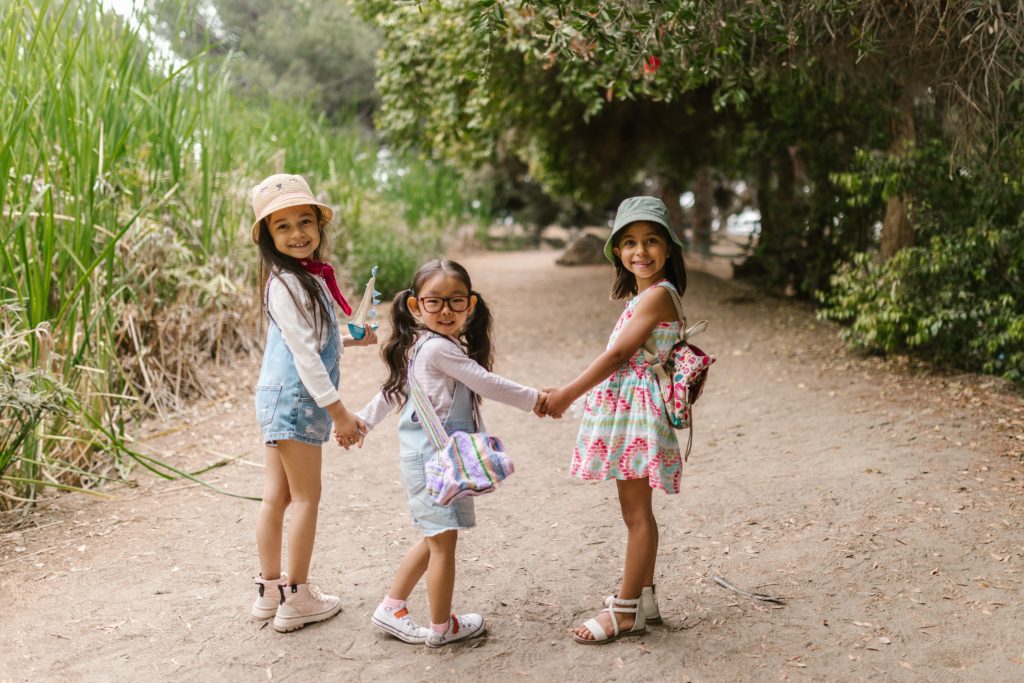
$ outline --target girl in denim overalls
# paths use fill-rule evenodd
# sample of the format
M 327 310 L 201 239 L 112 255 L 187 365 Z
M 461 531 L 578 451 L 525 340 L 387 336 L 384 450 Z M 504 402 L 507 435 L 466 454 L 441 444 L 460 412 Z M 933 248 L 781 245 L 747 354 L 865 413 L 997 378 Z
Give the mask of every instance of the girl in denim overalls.
M 337 303 L 348 315 L 352 311 L 338 289 L 331 266 L 320 259 L 325 250 L 324 229 L 334 212 L 315 199 L 302 176 L 280 174 L 269 177 L 252 190 L 252 204 L 256 219 L 250 232 L 261 254 L 261 281 L 266 283 L 263 300 L 269 323 L 262 367 L 256 390 L 256 410 L 265 450 L 265 483 L 256 529 L 260 564 L 259 593 L 251 612 L 257 619 L 274 619 L 274 629 L 284 633 L 333 616 L 341 610 L 340 598 L 323 594 L 307 580 L 314 542 L 321 487 L 322 444 L 329 439 L 332 425 L 339 444 L 346 448 L 360 442 L 363 426 L 341 401 L 338 388 L 341 347 L 377 342 L 372 332 L 360 341 L 340 337 L 333 303 Z M 288 544 L 288 576 L 281 571 L 283 517 L 287 507 L 291 508 Z
M 425 463 L 434 457 L 434 449 L 409 399 L 409 383 L 414 380 L 424 392 L 448 431 L 477 431 L 475 415 L 480 396 L 530 411 L 536 410 L 542 400 L 539 392 L 491 373 L 490 314 L 480 294 L 473 291 L 469 275 L 461 265 L 449 260 L 434 260 L 422 266 L 414 276 L 412 287 L 396 295 L 392 308 L 392 337 L 381 352 L 391 372 L 380 393 L 356 415 L 371 429 L 396 407 L 401 406 L 399 426 L 401 472 L 413 522 L 425 536 L 409 549 L 401 561 L 387 596 L 374 612 L 371 621 L 379 629 L 406 642 L 436 647 L 483 633 L 485 620 L 478 614 L 451 615 L 455 570 L 455 553 L 458 530 L 475 526 L 474 497 L 460 498 L 447 507 L 434 502 L 425 489 Z M 421 627 L 413 621 L 405 604 L 409 594 L 425 573 L 432 627 Z

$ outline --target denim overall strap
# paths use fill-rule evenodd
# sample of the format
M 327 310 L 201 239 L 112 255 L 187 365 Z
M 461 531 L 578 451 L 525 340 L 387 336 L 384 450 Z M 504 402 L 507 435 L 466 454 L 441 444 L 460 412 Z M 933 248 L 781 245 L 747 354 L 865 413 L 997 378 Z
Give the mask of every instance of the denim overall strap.
M 340 345 L 341 341 L 338 329 L 338 323 L 337 316 L 334 309 L 334 302 L 330 299 L 321 291 L 317 294 L 325 304 L 325 308 L 328 314 L 328 318 L 330 322 L 330 332 L 328 341 L 324 348 L 321 352 L 336 342 Z M 271 281 L 279 275 L 271 270 L 264 289 L 263 304 L 263 310 L 268 319 L 274 326 L 278 325 L 269 312 L 269 294 Z

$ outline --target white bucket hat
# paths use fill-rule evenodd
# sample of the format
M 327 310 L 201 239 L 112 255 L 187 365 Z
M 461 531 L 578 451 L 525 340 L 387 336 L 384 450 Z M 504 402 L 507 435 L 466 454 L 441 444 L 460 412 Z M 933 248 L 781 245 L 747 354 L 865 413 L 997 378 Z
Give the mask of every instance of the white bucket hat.
M 251 235 L 253 242 L 258 243 L 260 222 L 275 211 L 294 206 L 307 205 L 317 206 L 321 209 L 324 225 L 333 218 L 333 209 L 315 198 L 304 178 L 298 175 L 286 174 L 277 174 L 268 177 L 253 188 L 251 192 L 251 202 L 255 218 L 251 228 Z

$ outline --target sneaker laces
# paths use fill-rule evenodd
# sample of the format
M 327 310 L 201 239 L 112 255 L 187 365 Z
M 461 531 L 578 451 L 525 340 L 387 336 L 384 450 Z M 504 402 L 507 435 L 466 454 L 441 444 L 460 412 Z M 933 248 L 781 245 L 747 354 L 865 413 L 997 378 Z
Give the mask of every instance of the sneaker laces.
M 325 601 L 324 595 L 320 586 L 318 583 L 314 583 L 310 581 L 307 581 L 307 589 L 310 595 L 314 600 L 321 601 Z

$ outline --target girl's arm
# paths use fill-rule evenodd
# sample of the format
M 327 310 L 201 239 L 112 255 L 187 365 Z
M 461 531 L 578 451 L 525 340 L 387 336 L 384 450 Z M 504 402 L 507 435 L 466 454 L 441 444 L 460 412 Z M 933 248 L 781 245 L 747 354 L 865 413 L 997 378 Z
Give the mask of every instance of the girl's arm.
M 612 345 L 600 355 L 576 378 L 562 387 L 552 390 L 548 394 L 544 407 L 545 412 L 554 416 L 560 416 L 571 403 L 614 373 L 617 368 L 630 359 L 645 342 L 658 324 L 676 320 L 677 314 L 670 295 L 664 288 L 659 286 L 640 299 L 632 316 Z
M 268 296 L 268 310 L 280 329 L 285 343 L 292 355 L 296 370 L 303 385 L 319 407 L 325 408 L 332 418 L 337 439 L 344 447 L 357 443 L 360 437 L 359 421 L 342 403 L 340 395 L 319 355 L 319 341 L 314 328 L 295 305 L 297 300 L 301 306 L 308 304 L 308 298 L 301 286 L 290 284 L 289 280 L 294 280 L 294 276 L 284 274 L 271 280 Z M 296 295 L 294 300 L 289 290 Z
M 364 423 L 367 432 L 372 429 L 383 420 L 383 418 L 393 411 L 396 406 L 388 401 L 383 392 L 378 392 L 365 406 L 355 413 L 355 416 Z
M 420 353 L 422 359 L 446 375 L 464 384 L 473 392 L 481 397 L 507 404 L 527 412 L 532 411 L 538 406 L 539 392 L 535 389 L 522 385 L 486 370 L 475 361 L 470 358 L 459 345 L 449 340 L 439 340 L 426 343 Z

